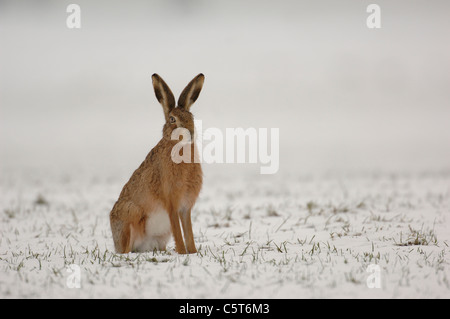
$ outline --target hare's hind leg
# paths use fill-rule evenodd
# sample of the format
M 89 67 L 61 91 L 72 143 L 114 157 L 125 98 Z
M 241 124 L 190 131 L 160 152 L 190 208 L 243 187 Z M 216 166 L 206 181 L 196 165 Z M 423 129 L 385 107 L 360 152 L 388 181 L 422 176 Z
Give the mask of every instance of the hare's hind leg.
M 117 253 L 130 253 L 132 244 L 131 239 L 131 227 L 130 223 L 125 222 L 119 218 L 111 215 L 110 220 L 111 227 L 113 238 L 115 249 Z
M 114 245 L 117 253 L 129 253 L 132 249 L 137 236 L 139 235 L 139 227 L 133 227 L 133 225 L 139 225 L 139 221 L 142 217 L 141 210 L 137 206 L 132 203 L 127 203 L 114 208 L 110 215 L 110 221 L 111 229 L 113 237 Z

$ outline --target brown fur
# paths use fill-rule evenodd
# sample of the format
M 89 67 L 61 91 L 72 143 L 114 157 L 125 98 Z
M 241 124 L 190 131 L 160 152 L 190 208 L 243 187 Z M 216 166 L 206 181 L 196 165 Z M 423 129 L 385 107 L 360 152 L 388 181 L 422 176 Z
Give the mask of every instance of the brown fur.
M 152 149 L 138 169 L 133 174 L 123 188 L 121 193 L 110 214 L 110 220 L 115 248 L 118 253 L 127 253 L 132 251 L 134 243 L 146 237 L 146 221 L 152 214 L 162 207 L 169 216 L 171 232 L 174 238 L 176 251 L 181 254 L 196 252 L 191 220 L 191 211 L 196 201 L 202 186 L 202 172 L 200 163 L 176 163 L 172 161 L 171 154 L 172 148 L 178 141 L 171 140 L 172 131 L 178 127 L 187 128 L 193 135 L 194 129 L 193 115 L 188 111 L 199 95 L 205 77 L 201 73 L 191 81 L 183 91 L 178 102 L 179 106 L 175 108 L 175 98 L 167 85 L 156 73 L 152 77 L 156 97 L 163 107 L 166 122 L 163 128 L 163 137 L 156 146 Z M 193 142 L 191 148 L 192 157 L 196 156 L 197 150 Z M 176 119 L 175 123 L 170 122 L 171 117 Z M 184 234 L 184 242 L 181 230 L 181 226 Z M 159 248 L 164 250 L 165 246 Z

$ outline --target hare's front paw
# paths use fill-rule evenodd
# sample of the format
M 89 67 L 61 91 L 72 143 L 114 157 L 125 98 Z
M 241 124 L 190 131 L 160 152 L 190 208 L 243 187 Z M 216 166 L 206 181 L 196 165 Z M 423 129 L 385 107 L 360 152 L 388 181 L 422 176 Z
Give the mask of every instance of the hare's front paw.
M 180 246 L 176 246 L 175 251 L 179 254 L 187 254 L 187 251 L 185 247 L 184 248 L 184 244 L 183 246 L 179 245 Z
M 188 254 L 196 254 L 197 252 L 197 250 L 195 249 L 191 250 L 188 250 Z

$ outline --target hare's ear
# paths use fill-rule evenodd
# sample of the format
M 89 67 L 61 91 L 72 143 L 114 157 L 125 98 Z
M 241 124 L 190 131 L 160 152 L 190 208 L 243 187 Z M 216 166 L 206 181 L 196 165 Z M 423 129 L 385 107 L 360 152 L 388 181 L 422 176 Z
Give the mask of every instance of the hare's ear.
M 190 82 L 182 92 L 178 100 L 178 106 L 185 109 L 189 111 L 189 110 L 191 106 L 197 99 L 199 95 L 203 85 L 204 81 L 204 76 L 203 74 L 199 74 Z
M 173 94 L 168 86 L 164 81 L 159 75 L 155 73 L 155 74 L 152 75 L 152 80 L 155 93 L 157 100 L 159 101 L 163 108 L 166 121 L 168 120 L 169 113 L 175 106 L 175 99 Z

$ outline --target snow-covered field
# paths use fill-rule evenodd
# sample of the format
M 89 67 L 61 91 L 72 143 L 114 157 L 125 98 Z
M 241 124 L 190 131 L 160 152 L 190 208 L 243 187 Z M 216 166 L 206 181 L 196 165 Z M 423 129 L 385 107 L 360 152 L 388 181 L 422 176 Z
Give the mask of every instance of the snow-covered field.
M 68 1 L 0 1 L 0 298 L 27 297 L 74 298 L 314 298 L 323 297 L 450 298 L 450 132 L 448 122 L 450 115 L 450 48 L 448 40 L 450 1 L 435 1 L 432 7 L 423 1 L 380 0 L 382 29 L 368 28 L 368 1 L 202 1 L 80 1 L 81 29 L 68 28 Z M 206 78 L 202 94 L 191 111 L 204 128 L 279 129 L 279 173 L 273 176 L 258 175 L 260 167 L 234 164 L 205 167 L 205 184 L 192 216 L 198 255 L 176 255 L 172 241 L 167 252 L 122 255 L 114 254 L 108 215 L 125 182 L 160 138 L 165 117 L 152 89 L 151 74 L 157 72 L 165 79 L 177 97 L 195 74 L 204 73 Z
M 225 169 L 220 173 L 206 172 L 204 187 L 193 214 L 194 231 L 199 252 L 195 255 L 179 255 L 173 252 L 173 241 L 166 252 L 119 255 L 114 253 L 109 226 L 108 214 L 128 176 L 122 173 L 107 177 L 79 171 L 54 174 L 41 171 L 21 172 L 3 171 L 0 183 L 0 297 L 99 298 L 319 298 L 363 298 L 368 297 L 405 298 L 450 298 L 450 174 L 446 172 L 400 174 L 364 172 L 347 174 L 287 175 L 266 176 L 247 174 L 227 174 Z M 72 287 L 70 279 L 79 274 L 81 288 Z M 79 272 L 69 273 L 68 268 L 75 264 Z M 380 287 L 373 288 L 374 278 L 379 278 Z M 379 273 L 367 272 L 378 268 L 370 265 L 379 265 Z

